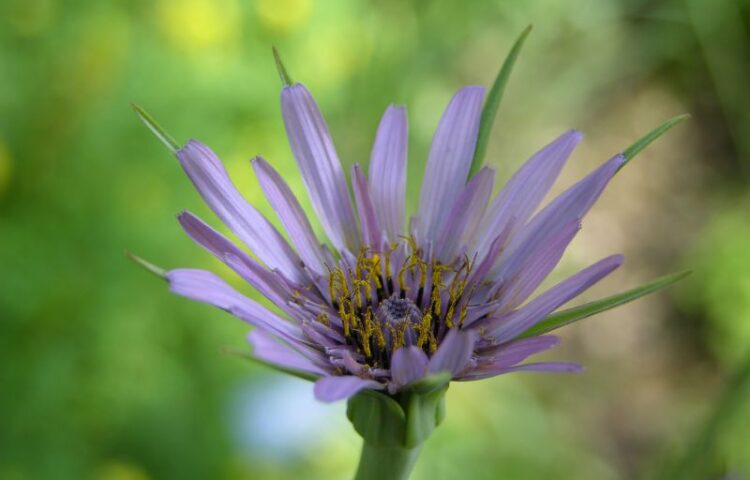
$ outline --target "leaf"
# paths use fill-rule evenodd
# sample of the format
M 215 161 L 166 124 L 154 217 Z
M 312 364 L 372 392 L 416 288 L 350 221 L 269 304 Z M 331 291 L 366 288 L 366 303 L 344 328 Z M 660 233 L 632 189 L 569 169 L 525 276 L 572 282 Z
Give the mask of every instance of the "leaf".
M 666 121 L 642 137 L 629 147 L 622 152 L 626 160 L 619 168 L 618 171 L 624 167 L 629 161 L 654 141 L 669 130 L 674 126 L 690 118 L 690 114 L 685 114 L 676 116 Z
M 273 54 L 278 73 L 284 87 L 292 85 L 294 83 L 289 74 L 281 59 L 280 55 L 276 47 L 273 45 L 272 50 Z
M 301 371 L 280 366 L 266 361 L 256 357 L 249 353 L 241 350 L 230 347 L 223 347 L 221 351 L 223 353 L 239 357 L 269 368 L 285 374 L 291 375 L 304 380 L 311 381 L 316 381 L 319 377 L 313 374 Z
M 366 390 L 349 399 L 347 405 L 347 415 L 355 430 L 362 436 L 366 443 L 377 446 L 399 446 L 403 444 L 406 421 L 405 412 L 398 402 L 386 395 Z
M 542 321 L 522 334 L 520 338 L 544 334 L 566 325 L 627 303 L 679 281 L 692 272 L 686 271 L 663 276 L 649 283 L 615 295 L 579 306 L 552 314 Z
M 498 108 L 515 62 L 526 39 L 532 28 L 530 24 L 521 34 L 511 48 L 497 76 L 486 100 L 483 109 L 481 117 L 477 142 L 473 160 L 469 172 L 468 178 L 470 178 L 481 168 L 488 144 L 489 138 Z
M 167 270 L 157 266 L 136 255 L 129 251 L 124 252 L 128 258 L 147 271 L 151 273 L 164 280 L 168 279 L 167 278 Z
M 143 108 L 136 104 L 132 104 L 132 107 L 140 119 L 159 140 L 174 154 L 182 147 L 175 141 L 173 137 L 166 132 L 155 120 L 151 115 L 146 112 Z
M 415 393 L 411 393 L 407 401 L 406 414 L 406 428 L 404 440 L 404 446 L 407 448 L 413 448 L 422 444 L 442 421 L 445 416 L 445 394 L 448 388 L 448 384 L 444 384 L 443 387 L 426 394 Z

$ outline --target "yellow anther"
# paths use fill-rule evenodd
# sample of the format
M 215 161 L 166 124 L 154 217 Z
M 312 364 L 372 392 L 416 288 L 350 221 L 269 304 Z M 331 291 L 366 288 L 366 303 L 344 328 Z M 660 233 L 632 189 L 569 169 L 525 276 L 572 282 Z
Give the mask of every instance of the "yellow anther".
M 320 313 L 316 318 L 317 321 L 322 324 L 330 327 L 330 320 L 327 314 L 325 313 Z
M 430 337 L 432 326 L 432 315 L 429 311 L 423 315 L 423 316 L 419 326 L 419 334 L 416 345 L 421 349 Z
M 371 357 L 372 355 L 370 344 L 370 337 L 373 330 L 372 311 L 368 308 L 365 314 L 363 327 L 361 331 L 362 348 L 366 357 Z
M 408 268 L 408 263 L 404 261 L 404 265 L 401 268 L 398 274 L 399 289 L 404 292 L 409 290 L 407 286 L 406 285 L 404 276 Z

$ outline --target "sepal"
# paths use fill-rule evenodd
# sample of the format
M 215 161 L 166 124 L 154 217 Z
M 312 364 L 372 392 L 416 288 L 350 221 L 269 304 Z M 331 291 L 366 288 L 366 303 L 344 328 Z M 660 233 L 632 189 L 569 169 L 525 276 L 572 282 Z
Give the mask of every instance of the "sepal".
M 369 445 L 411 449 L 419 447 L 445 418 L 445 396 L 451 377 L 448 372 L 441 372 L 424 378 L 393 397 L 382 393 L 370 390 L 364 391 L 348 400 L 347 415 L 356 430 Z
M 355 430 L 368 444 L 376 446 L 402 446 L 403 442 L 406 422 L 406 414 L 401 405 L 392 398 L 384 394 L 370 390 L 365 390 L 349 399 L 347 406 L 347 415 Z

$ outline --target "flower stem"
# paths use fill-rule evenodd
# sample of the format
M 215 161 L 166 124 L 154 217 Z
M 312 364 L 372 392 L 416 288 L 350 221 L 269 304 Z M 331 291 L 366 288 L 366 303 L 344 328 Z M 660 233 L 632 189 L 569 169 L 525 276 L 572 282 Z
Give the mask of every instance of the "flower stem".
M 356 480 L 407 480 L 415 464 L 421 449 L 421 444 L 411 449 L 395 446 L 377 446 L 364 442 L 361 456 L 355 479 Z

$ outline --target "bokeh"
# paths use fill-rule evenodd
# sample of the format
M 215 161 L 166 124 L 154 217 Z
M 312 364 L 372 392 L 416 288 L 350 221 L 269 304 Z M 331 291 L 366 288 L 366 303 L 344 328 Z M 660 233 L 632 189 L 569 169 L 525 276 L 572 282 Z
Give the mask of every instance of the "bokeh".
M 181 141 L 196 137 L 218 152 L 247 198 L 276 222 L 249 168 L 249 159 L 260 153 L 282 172 L 311 211 L 285 137 L 279 110 L 279 83 L 270 48 L 277 45 L 294 79 L 309 86 L 328 120 L 343 164 L 367 163 L 377 121 L 389 102 L 407 105 L 410 120 L 409 201 L 414 206 L 431 136 L 450 94 L 463 84 L 490 84 L 515 37 L 530 23 L 535 26 L 510 81 L 486 157 L 503 181 L 534 151 L 568 128 L 577 127 L 587 135 L 563 174 L 556 192 L 669 117 L 687 112 L 693 116 L 652 145 L 619 174 L 584 223 L 584 229 L 557 270 L 557 278 L 613 252 L 625 253 L 625 266 L 586 295 L 585 300 L 624 290 L 669 272 L 690 269 L 692 276 L 663 292 L 564 329 L 564 345 L 548 357 L 583 362 L 588 370 L 580 375 L 516 374 L 474 384 L 453 384 L 448 395 L 448 418 L 427 443 L 414 479 L 528 479 L 741 478 L 750 474 L 750 404 L 745 372 L 750 348 L 750 102 L 746 89 L 750 71 L 750 3 L 746 0 L 417 1 L 395 0 L 0 0 L 0 479 L 346 479 L 355 470 L 360 440 L 345 419 L 343 405 L 327 406 L 314 402 L 310 384 L 275 374 L 227 352 L 247 349 L 245 325 L 223 313 L 169 294 L 166 285 L 129 262 L 123 252 L 128 249 L 164 267 L 193 266 L 218 270 L 249 294 L 250 290 L 182 233 L 174 215 L 186 208 L 220 225 L 198 198 L 176 161 L 134 116 L 130 102 L 141 104 Z

